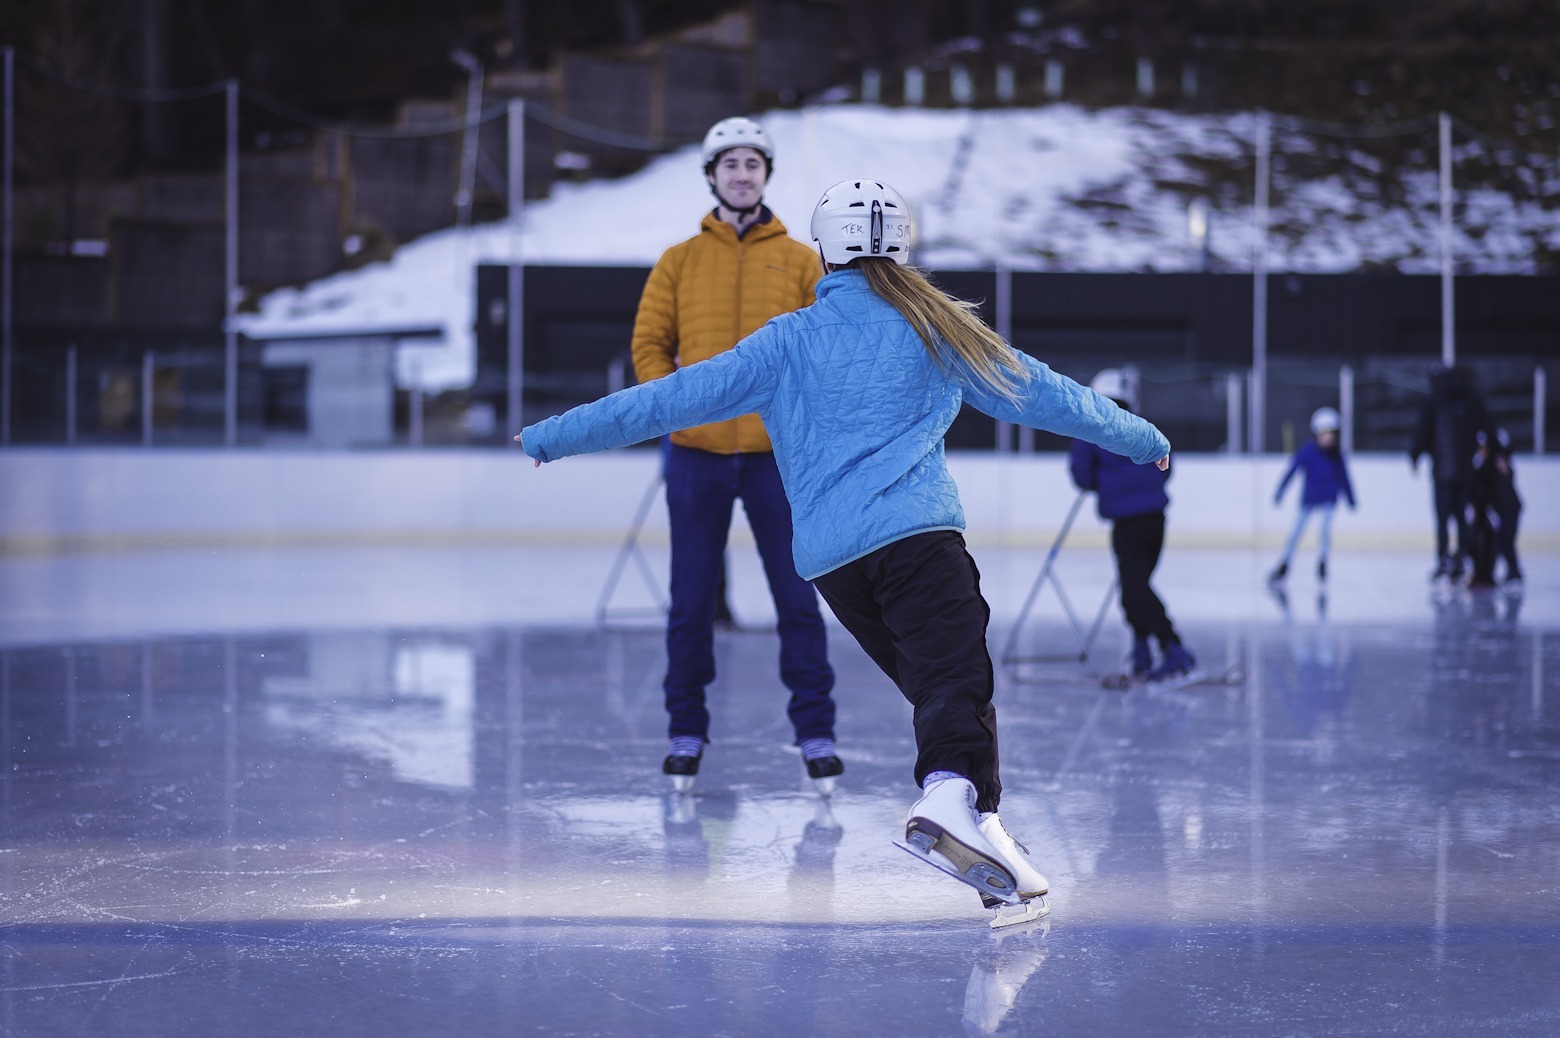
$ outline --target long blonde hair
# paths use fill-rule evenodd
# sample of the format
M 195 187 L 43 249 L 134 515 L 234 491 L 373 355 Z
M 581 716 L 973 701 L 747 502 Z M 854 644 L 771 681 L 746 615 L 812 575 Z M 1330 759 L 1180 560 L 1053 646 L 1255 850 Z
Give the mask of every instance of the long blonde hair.
M 862 272 L 873 292 L 891 305 L 909 322 L 935 361 L 946 370 L 950 365 L 950 354 L 963 360 L 986 387 L 1015 403 L 1028 375 L 1013 348 L 976 316 L 977 305 L 952 297 L 936 287 L 920 270 L 885 259 L 864 257 L 852 261 L 849 266 Z

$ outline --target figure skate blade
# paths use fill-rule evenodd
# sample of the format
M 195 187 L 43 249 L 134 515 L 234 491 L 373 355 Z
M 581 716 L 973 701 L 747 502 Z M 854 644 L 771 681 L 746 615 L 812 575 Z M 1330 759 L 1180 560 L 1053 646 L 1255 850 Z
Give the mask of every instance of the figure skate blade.
M 1014 926 L 1042 919 L 1049 915 L 1050 907 L 1045 895 L 1037 895 L 1014 904 L 999 904 L 994 906 L 994 915 L 989 924 L 992 929 Z
M 893 840 L 894 844 L 920 860 L 1006 905 L 1013 905 L 1020 902 L 1016 882 L 1006 870 L 947 836 L 934 837 L 925 831 L 908 833 L 906 838 Z

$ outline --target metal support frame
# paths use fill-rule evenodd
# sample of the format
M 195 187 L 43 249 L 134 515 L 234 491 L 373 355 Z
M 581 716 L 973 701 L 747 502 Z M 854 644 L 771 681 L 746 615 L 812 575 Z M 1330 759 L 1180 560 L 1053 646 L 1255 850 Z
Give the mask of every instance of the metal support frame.
M 659 470 L 646 490 L 635 513 L 624 541 L 612 565 L 597 602 L 595 615 L 598 627 L 605 627 L 614 619 L 658 617 L 667 613 L 668 604 L 657 579 L 639 545 L 639 538 L 648 515 L 664 483 L 664 476 Z M 635 562 L 656 603 L 655 608 L 647 607 L 611 610 L 611 600 L 631 559 Z
M 1107 679 L 1093 663 L 1091 651 L 1116 592 L 1120 580 L 1114 578 L 1095 615 L 1092 623 L 1085 634 L 1055 570 L 1055 564 L 1088 491 L 1079 491 L 1058 533 L 1011 629 L 999 658 L 1002 666 L 1012 669 L 1021 664 L 1072 662 L 1081 663 L 1099 683 L 1106 683 Z M 1078 644 L 1076 652 L 1036 655 L 1015 655 L 1015 649 L 1019 636 L 1042 589 L 1048 581 L 1054 590 Z M 1009 673 L 1013 680 L 1033 683 L 1037 680 L 1028 676 Z

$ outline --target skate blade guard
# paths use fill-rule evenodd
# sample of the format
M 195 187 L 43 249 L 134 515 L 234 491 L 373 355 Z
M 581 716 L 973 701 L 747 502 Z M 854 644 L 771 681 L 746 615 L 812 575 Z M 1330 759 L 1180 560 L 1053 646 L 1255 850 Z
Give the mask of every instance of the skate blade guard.
M 1004 867 L 949 836 L 945 831 L 923 819 L 912 819 L 903 840 L 893 840 L 894 844 L 914 856 L 1005 905 L 1014 905 L 1020 901 L 1016 882 Z

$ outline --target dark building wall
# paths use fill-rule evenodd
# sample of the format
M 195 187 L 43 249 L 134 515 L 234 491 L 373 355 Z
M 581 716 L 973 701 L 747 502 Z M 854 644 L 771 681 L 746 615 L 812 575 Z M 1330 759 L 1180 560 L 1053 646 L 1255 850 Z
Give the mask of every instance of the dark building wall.
M 132 327 L 219 327 L 224 315 L 224 229 L 221 224 L 203 226 L 131 219 L 115 220 L 110 236 L 110 312 L 113 321 Z

